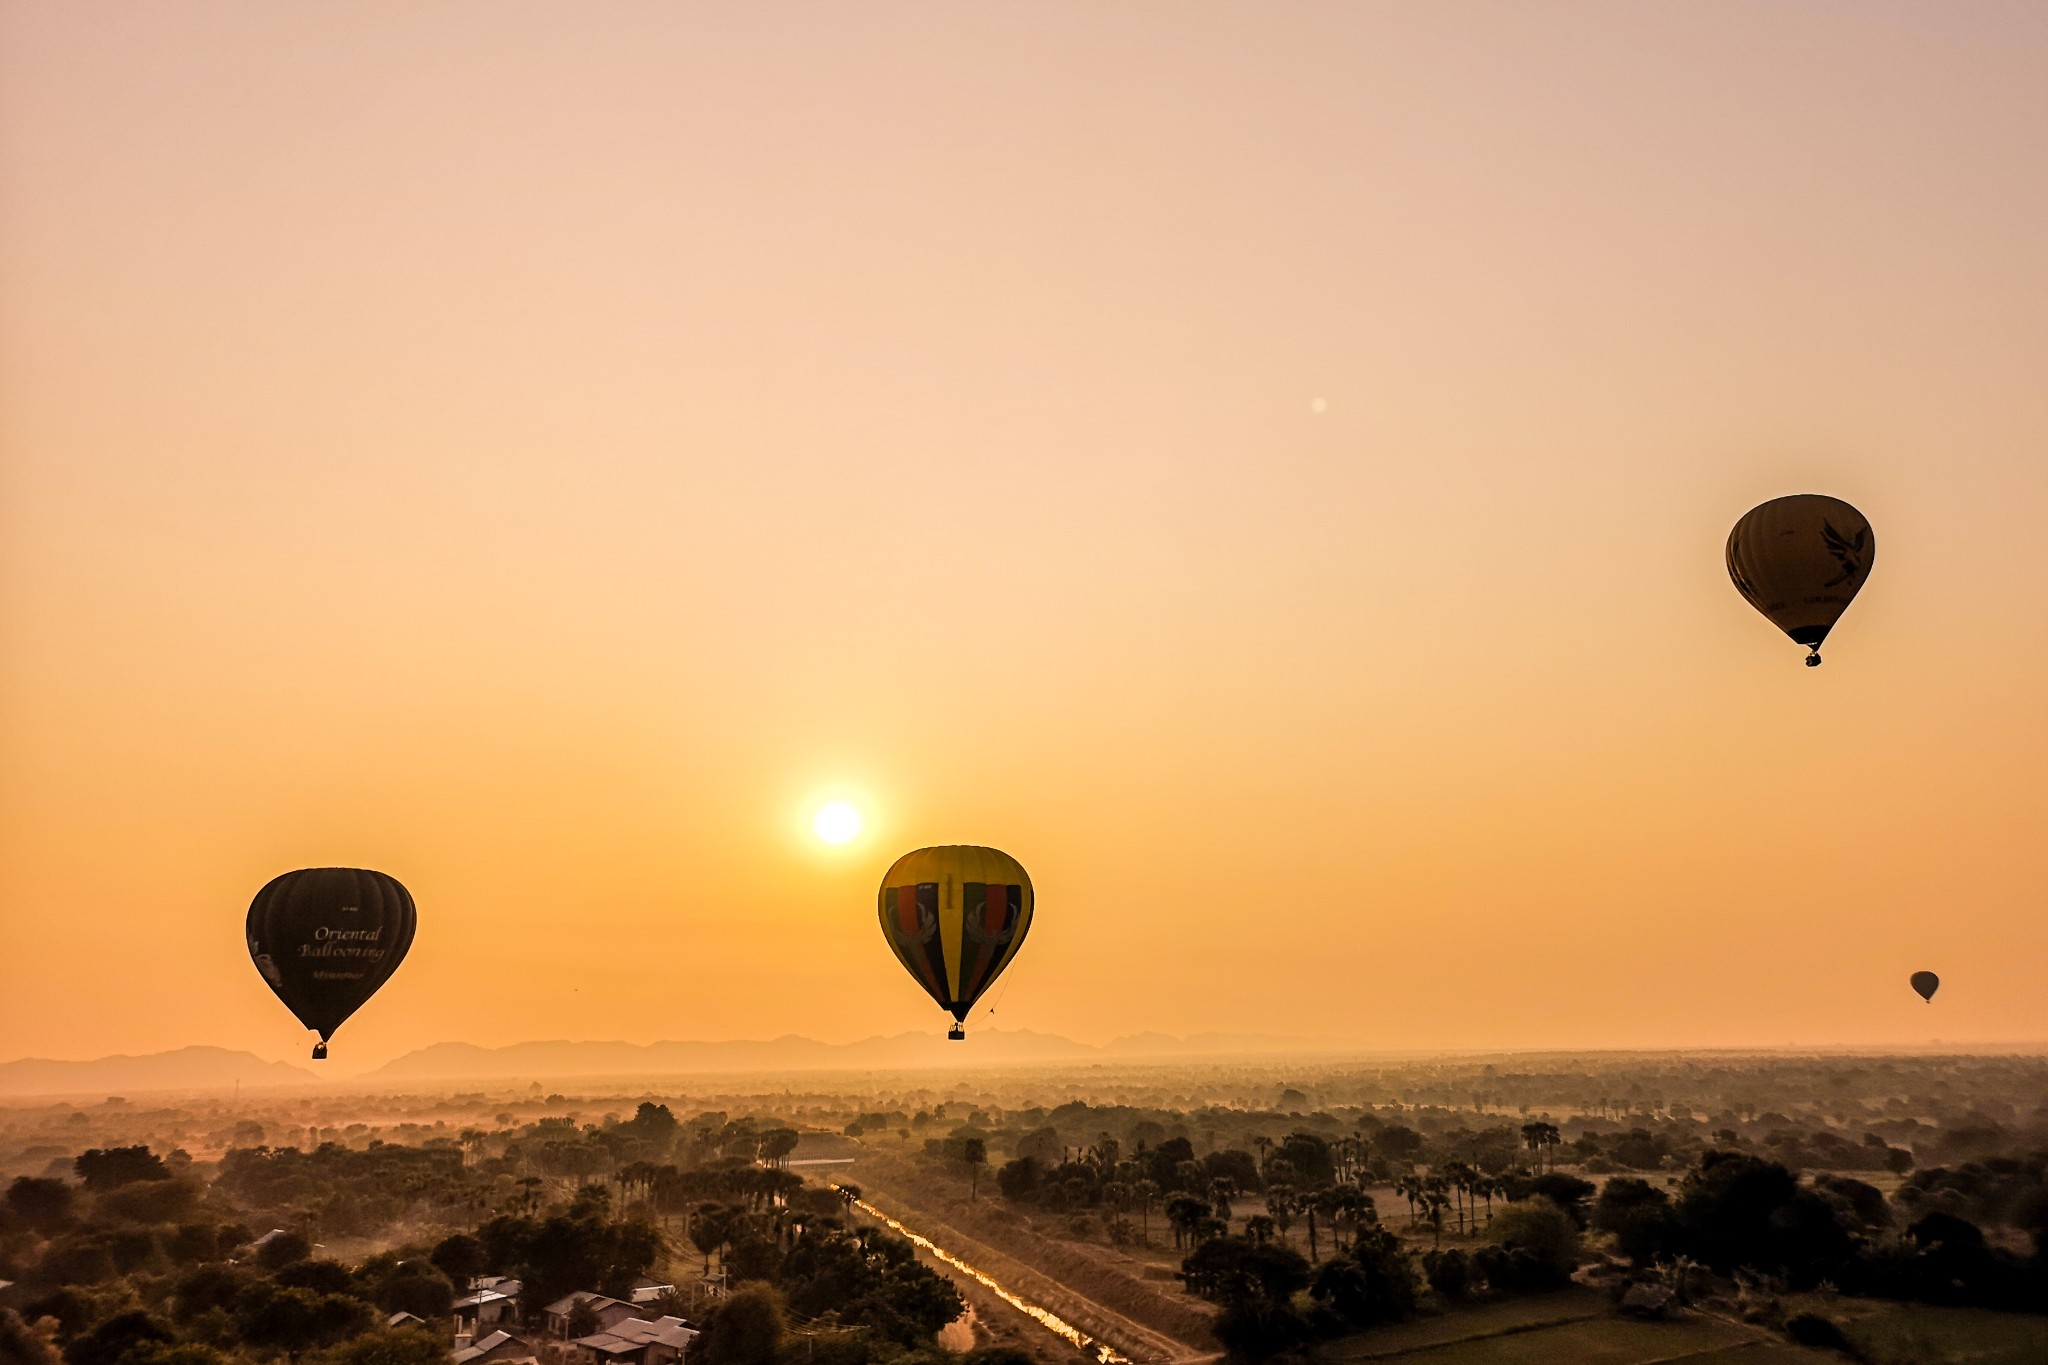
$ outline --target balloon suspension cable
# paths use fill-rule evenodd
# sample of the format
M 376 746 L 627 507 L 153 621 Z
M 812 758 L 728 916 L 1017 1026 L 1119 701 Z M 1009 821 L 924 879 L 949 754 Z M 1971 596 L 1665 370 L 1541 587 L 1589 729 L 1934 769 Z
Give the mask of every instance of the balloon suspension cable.
M 315 1045 L 311 1054 L 312 1060 L 325 1060 L 328 1055 L 327 1043 L 323 1040 Z
M 992 1017 L 1015 978 L 1015 973 L 1011 972 L 1004 977 L 998 989 L 995 997 L 984 1011 L 985 1015 Z
M 1810 652 L 1804 661 L 1807 667 L 1817 667 L 1823 662 L 1819 652 L 1819 645 L 1811 646 Z

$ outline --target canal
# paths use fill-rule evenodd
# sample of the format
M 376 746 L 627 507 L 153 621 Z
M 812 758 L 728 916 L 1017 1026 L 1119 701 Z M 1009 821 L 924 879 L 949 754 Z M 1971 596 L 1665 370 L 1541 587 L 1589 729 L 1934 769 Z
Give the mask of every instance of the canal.
M 943 1263 L 968 1276 L 1016 1309 L 1094 1358 L 1101 1365 L 1132 1365 L 1129 1359 L 1106 1344 L 1091 1337 L 1050 1311 L 1023 1298 L 980 1269 L 968 1263 L 859 1197 L 853 1197 L 853 1204 Z M 843 1188 L 835 1184 L 834 1188 L 845 1194 Z

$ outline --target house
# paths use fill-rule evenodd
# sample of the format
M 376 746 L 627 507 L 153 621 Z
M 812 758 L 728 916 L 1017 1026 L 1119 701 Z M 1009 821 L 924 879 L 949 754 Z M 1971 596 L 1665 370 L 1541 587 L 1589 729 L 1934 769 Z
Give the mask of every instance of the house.
M 579 1309 L 588 1311 L 594 1316 L 599 1333 L 608 1332 L 621 1321 L 639 1318 L 632 1305 L 592 1291 L 578 1291 L 565 1296 L 546 1306 L 544 1313 L 546 1329 L 553 1335 L 567 1338 L 570 1334 L 570 1319 Z
M 387 1317 L 386 1326 L 392 1329 L 415 1326 L 425 1326 L 424 1319 L 407 1311 L 402 1310 L 391 1314 Z
M 576 1359 L 583 1365 L 675 1365 L 683 1360 L 689 1343 L 698 1333 L 684 1318 L 665 1316 L 652 1321 L 635 1318 L 622 1320 L 610 1329 L 575 1341 Z
M 509 1277 L 489 1276 L 473 1279 L 471 1292 L 455 1300 L 451 1306 L 458 1334 L 483 1335 L 502 1322 L 518 1323 L 518 1296 L 522 1288 L 521 1281 Z
M 492 1332 L 468 1346 L 454 1350 L 450 1357 L 455 1365 L 493 1365 L 497 1362 L 536 1360 L 535 1348 L 523 1339 L 500 1330 Z
M 634 1284 L 629 1294 L 630 1302 L 637 1307 L 653 1305 L 675 1292 L 675 1284 L 647 1279 L 641 1279 Z

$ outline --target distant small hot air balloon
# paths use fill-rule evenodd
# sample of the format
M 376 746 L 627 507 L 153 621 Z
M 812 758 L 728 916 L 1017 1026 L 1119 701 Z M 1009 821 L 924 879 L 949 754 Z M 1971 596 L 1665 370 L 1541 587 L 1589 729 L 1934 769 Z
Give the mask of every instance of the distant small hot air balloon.
M 884 935 L 904 968 L 955 1020 L 947 1036 L 964 1039 L 964 1020 L 974 1003 L 1016 955 L 1031 925 L 1034 903 L 1031 881 L 1019 862 L 996 849 L 971 846 L 945 846 L 916 850 L 898 859 L 885 875 L 879 894 L 879 918 Z
M 306 1028 L 320 1033 L 311 1057 L 324 1060 L 332 1033 L 380 988 L 405 958 L 416 931 L 416 908 L 410 895 L 396 879 L 375 870 L 320 867 L 289 872 L 270 881 L 255 895 L 246 920 L 249 953 L 264 980 Z
M 1910 978 L 1910 984 L 1913 990 L 1919 994 L 1923 1000 L 1930 1003 L 1939 986 L 1939 978 L 1935 973 L 1923 970 L 1913 973 Z
M 1797 643 L 1809 646 L 1808 667 L 1820 664 L 1819 647 L 1866 580 L 1875 559 L 1874 532 L 1860 512 L 1844 501 L 1814 493 L 1775 498 L 1750 510 L 1734 526 L 1726 546 L 1726 566 L 1737 590 L 1761 613 Z

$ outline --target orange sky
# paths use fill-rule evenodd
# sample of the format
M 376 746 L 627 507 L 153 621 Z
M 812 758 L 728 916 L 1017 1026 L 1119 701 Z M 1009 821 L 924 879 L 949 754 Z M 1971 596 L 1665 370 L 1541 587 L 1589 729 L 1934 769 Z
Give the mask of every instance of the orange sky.
M 375 865 L 404 879 L 422 907 L 412 960 L 337 1039 L 337 1068 L 445 1039 L 861 1036 L 943 1023 L 880 942 L 872 892 L 893 854 L 927 842 L 993 842 L 1032 869 L 1041 909 L 995 1021 L 1098 1041 L 1137 1029 L 1305 1032 L 1391 1048 L 2048 1040 L 2048 794 L 2048 13 L 2035 4 L 389 5 L 384 6 L 6 4 L 0 44 L 0 1055 L 82 1056 L 211 1042 L 300 1060 L 306 1040 L 246 961 L 241 915 L 268 876 L 303 864 Z M 1719 560 L 1728 526 L 1753 502 L 1806 489 L 1853 500 L 1877 527 L 1878 566 L 1815 671 L 1731 590 Z M 843 852 L 804 837 L 805 803 L 836 786 L 864 795 L 876 825 Z M 1931 1010 L 1904 985 L 1924 965 L 1946 982 Z

